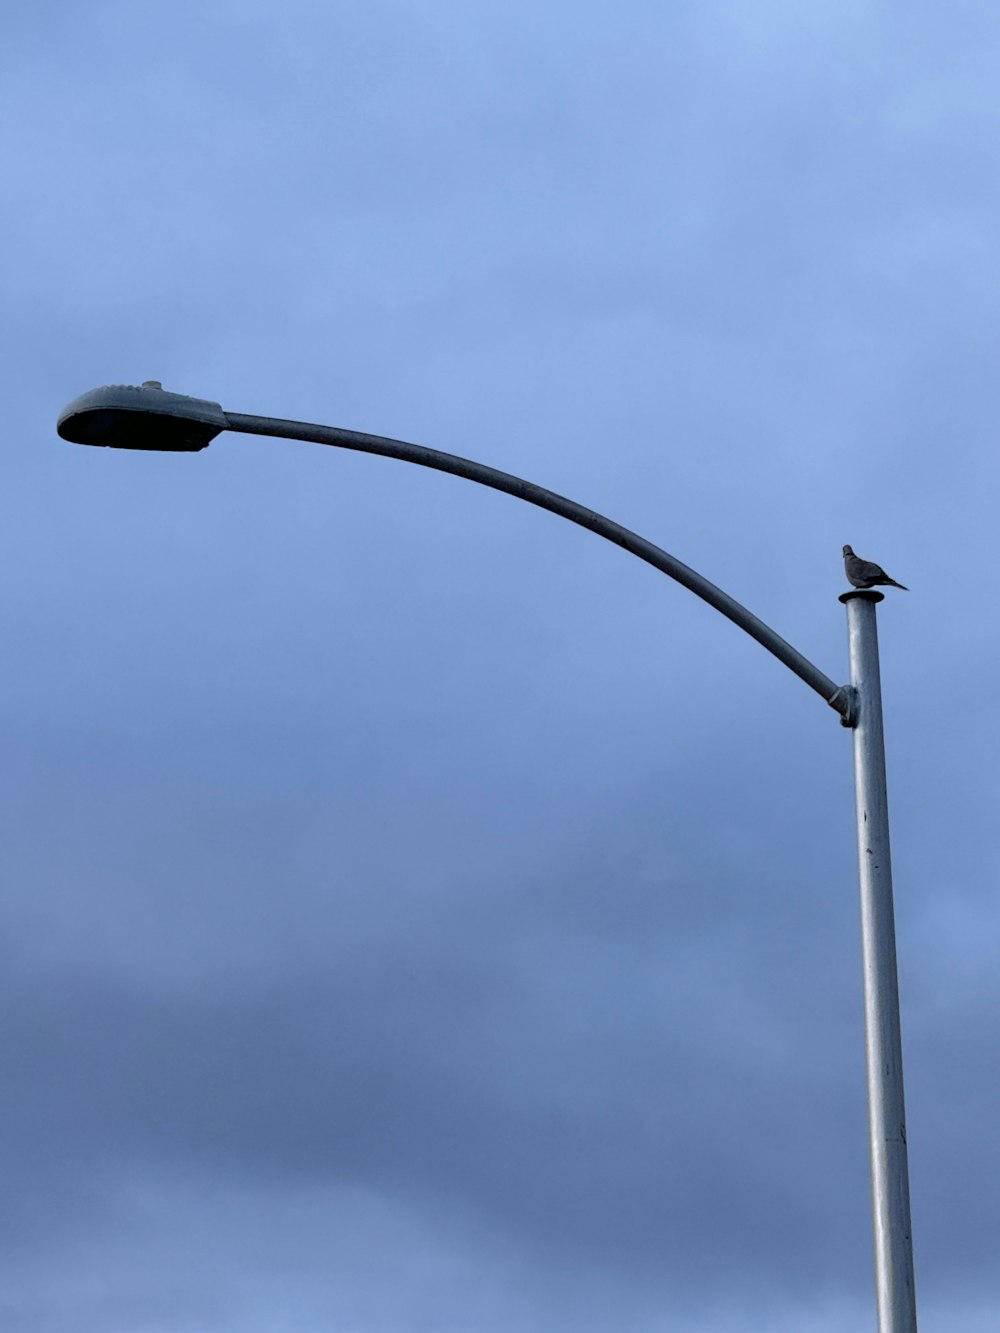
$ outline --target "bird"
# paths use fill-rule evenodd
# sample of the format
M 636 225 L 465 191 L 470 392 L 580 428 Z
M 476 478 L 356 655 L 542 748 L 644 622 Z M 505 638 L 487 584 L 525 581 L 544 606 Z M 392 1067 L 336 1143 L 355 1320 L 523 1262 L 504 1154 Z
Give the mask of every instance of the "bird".
M 855 588 L 867 589 L 877 585 L 892 586 L 905 591 L 909 589 L 887 575 L 879 565 L 862 559 L 855 554 L 850 545 L 844 545 L 843 552 L 845 569 L 848 580 Z

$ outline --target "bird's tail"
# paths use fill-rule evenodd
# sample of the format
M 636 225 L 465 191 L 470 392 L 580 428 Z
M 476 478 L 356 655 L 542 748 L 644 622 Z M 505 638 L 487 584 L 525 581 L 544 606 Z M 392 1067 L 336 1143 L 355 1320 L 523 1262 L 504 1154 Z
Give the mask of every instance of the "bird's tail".
M 904 585 L 902 585 L 888 577 L 887 576 L 886 581 L 890 586 L 893 586 L 905 591 L 910 590 Z

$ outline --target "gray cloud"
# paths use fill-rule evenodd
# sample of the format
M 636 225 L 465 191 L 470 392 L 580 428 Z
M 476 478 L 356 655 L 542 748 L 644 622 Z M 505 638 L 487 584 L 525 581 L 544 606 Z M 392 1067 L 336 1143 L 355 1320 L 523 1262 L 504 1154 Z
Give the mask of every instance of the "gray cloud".
M 994 903 L 997 710 L 989 677 L 998 637 L 987 588 L 996 561 L 994 52 L 1000 28 L 982 9 L 911 9 L 905 24 L 861 2 L 829 15 L 783 3 L 634 8 L 381 3 L 355 9 L 297 1 L 285 6 L 40 5 L 4 20 L 7 325 L 11 379 L 4 505 L 3 871 L 5 1234 L 4 1325 L 18 1333 L 54 1330 L 342 1330 L 630 1328 L 839 1333 L 871 1319 L 869 1224 L 849 738 L 796 680 L 679 588 L 580 530 L 454 479 L 309 446 L 224 437 L 195 459 L 72 449 L 53 436 L 58 407 L 91 384 L 155 377 L 228 406 L 397 434 L 505 467 L 605 511 L 713 577 L 838 678 L 846 673 L 837 551 L 848 540 L 914 588 L 881 610 L 920 1303 L 924 1327 L 974 1333 L 996 1326 Z

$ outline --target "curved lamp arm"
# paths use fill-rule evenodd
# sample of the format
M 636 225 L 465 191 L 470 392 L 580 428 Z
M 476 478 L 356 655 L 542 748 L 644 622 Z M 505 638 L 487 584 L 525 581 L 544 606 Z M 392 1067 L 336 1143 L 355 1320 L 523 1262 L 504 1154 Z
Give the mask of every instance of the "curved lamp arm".
M 575 502 L 525 480 L 474 461 L 412 443 L 329 426 L 224 411 L 218 404 L 164 391 L 158 382 L 150 381 L 140 387 L 112 386 L 90 391 L 68 405 L 59 418 L 58 433 L 72 442 L 138 449 L 194 451 L 206 446 L 222 430 L 312 442 L 395 458 L 456 475 L 506 493 L 557 514 L 613 542 L 680 583 L 749 634 L 823 698 L 839 714 L 844 725 L 854 726 L 854 695 L 850 686 L 839 686 L 755 615 L 704 577 L 657 546 L 611 520 Z

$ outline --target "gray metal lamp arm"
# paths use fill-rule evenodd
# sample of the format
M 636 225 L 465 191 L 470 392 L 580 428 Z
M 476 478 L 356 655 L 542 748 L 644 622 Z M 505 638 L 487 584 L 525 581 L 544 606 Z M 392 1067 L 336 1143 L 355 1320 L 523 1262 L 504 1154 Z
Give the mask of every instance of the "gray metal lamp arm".
M 565 497 L 513 475 L 455 455 L 408 442 L 322 425 L 225 411 L 227 428 L 236 432 L 300 440 L 391 457 L 456 475 L 511 495 L 559 515 L 620 546 L 684 586 L 754 638 L 824 699 L 840 716 L 845 725 L 853 725 L 853 692 L 849 686 L 839 686 L 749 610 L 701 575 L 660 548 L 617 523 Z

